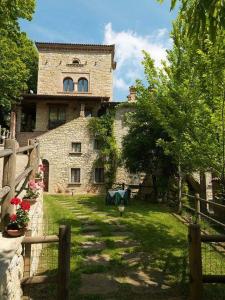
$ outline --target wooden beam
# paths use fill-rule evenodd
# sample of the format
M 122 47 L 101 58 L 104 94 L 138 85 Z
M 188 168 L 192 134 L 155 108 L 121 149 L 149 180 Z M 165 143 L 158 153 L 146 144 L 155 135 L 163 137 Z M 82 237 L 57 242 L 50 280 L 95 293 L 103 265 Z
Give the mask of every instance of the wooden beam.
M 206 283 L 225 283 L 225 275 L 203 275 L 203 282 Z
M 190 278 L 190 300 L 202 300 L 203 290 L 202 271 L 202 267 L 201 246 L 201 237 L 200 228 L 199 224 L 190 224 L 189 227 L 189 233 L 188 237 L 189 241 L 189 256 Z
M 201 237 L 201 241 L 204 242 L 225 242 L 225 235 L 202 235 Z
M 51 235 L 47 236 L 41 236 L 29 237 L 25 236 L 22 242 L 24 244 L 33 244 L 44 243 L 48 243 L 59 242 L 59 237 L 56 235 Z
M 69 300 L 69 291 L 70 269 L 70 258 L 71 236 L 71 227 L 68 225 L 61 225 L 59 228 L 59 238 L 58 259 L 58 289 L 57 300 Z
M 6 139 L 5 144 L 5 149 L 10 149 L 13 153 L 9 156 L 5 156 L 4 158 L 3 167 L 3 171 L 2 186 L 9 186 L 10 190 L 5 197 L 3 201 L 1 209 L 1 213 L 2 217 L 1 224 L 2 230 L 8 223 L 9 215 L 13 213 L 13 209 L 14 209 L 13 205 L 10 204 L 10 200 L 15 196 L 15 184 L 16 164 L 16 146 L 17 142 L 15 140 L 11 139 Z
M 27 175 L 31 173 L 33 169 L 33 167 L 29 167 L 23 171 L 15 180 L 15 186 L 17 186 L 23 179 L 27 177 Z
M 56 282 L 57 280 L 57 276 L 49 276 L 45 275 L 41 275 L 39 276 L 25 277 L 21 280 L 21 284 L 24 285 L 36 284 L 40 284 L 52 282 Z M 63 297 L 62 299 L 64 299 Z
M 2 198 L 6 196 L 9 192 L 10 191 L 10 187 L 8 186 L 4 186 L 0 191 L 0 198 Z
M 14 152 L 10 149 L 3 149 L 5 150 L 1 150 L 0 153 L 0 158 L 9 156 Z
M 21 147 L 17 149 L 17 153 L 22 153 L 29 150 L 33 149 L 35 146 L 33 145 L 29 145 L 27 146 Z

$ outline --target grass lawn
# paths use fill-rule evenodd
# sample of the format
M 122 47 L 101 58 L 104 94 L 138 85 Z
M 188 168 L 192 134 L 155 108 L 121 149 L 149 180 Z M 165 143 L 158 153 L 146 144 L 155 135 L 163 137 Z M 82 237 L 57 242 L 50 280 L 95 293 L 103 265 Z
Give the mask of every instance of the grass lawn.
M 124 217 L 120 217 L 117 208 L 110 206 L 105 206 L 104 197 L 84 195 L 80 196 L 44 195 L 45 217 L 49 224 L 54 223 L 53 231 L 57 232 L 58 224 L 69 223 L 72 227 L 71 274 L 71 299 L 88 300 L 128 300 L 166 299 L 170 300 L 186 299 L 188 294 L 187 247 L 187 227 L 179 222 L 176 218 L 171 215 L 170 209 L 163 205 L 134 202 L 125 209 Z M 205 289 L 204 299 L 213 300 L 220 300 L 225 299 L 225 288 L 218 286 L 207 285 Z M 221 255 L 215 253 L 212 249 L 208 249 L 211 261 L 207 260 L 206 265 L 215 261 L 221 260 Z M 49 269 L 54 268 L 54 264 L 49 265 Z

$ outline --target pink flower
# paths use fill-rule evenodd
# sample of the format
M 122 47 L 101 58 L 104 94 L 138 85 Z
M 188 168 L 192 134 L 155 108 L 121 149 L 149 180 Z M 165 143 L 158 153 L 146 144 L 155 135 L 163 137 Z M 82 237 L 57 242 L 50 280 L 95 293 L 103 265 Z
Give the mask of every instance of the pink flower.
M 40 188 L 44 188 L 45 186 L 43 182 L 41 181 L 39 182 L 37 182 L 37 184 L 39 187 Z
M 10 202 L 11 204 L 16 205 L 20 204 L 21 203 L 21 199 L 16 197 L 15 197 L 11 199 Z
M 37 182 L 36 184 L 35 180 L 30 180 L 28 183 L 28 187 L 33 190 L 37 189 L 38 187 L 37 186 Z

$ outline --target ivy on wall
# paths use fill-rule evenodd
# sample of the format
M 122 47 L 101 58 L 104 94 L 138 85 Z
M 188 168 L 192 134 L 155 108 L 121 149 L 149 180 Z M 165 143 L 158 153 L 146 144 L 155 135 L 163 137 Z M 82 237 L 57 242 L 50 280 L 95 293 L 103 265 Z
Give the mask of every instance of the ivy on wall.
M 104 172 L 106 188 L 111 188 L 116 178 L 116 173 L 119 161 L 119 153 L 113 131 L 113 126 L 115 114 L 115 110 L 111 110 L 105 114 L 100 117 L 94 117 L 90 119 L 88 126 L 91 133 L 95 138 L 98 141 L 99 149 L 98 157 L 95 162 L 95 167 L 104 167 Z

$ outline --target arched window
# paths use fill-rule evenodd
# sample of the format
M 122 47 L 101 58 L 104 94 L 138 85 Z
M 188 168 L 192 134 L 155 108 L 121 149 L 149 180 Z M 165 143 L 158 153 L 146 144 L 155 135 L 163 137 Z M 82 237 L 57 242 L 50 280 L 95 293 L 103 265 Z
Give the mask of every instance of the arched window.
M 78 81 L 78 92 L 88 92 L 88 80 L 84 78 L 80 78 Z
M 63 91 L 66 92 L 70 92 L 74 91 L 74 84 L 73 80 L 69 77 L 68 77 L 64 79 L 63 84 Z
M 75 60 L 74 58 L 72 63 L 76 65 L 80 65 L 80 63 L 79 59 L 75 58 Z

